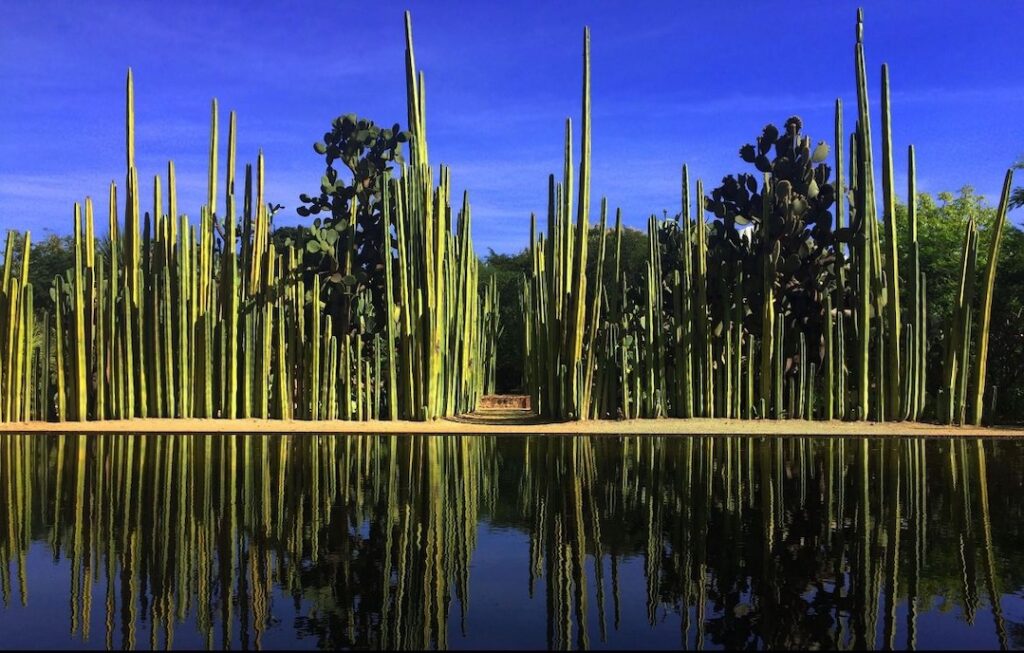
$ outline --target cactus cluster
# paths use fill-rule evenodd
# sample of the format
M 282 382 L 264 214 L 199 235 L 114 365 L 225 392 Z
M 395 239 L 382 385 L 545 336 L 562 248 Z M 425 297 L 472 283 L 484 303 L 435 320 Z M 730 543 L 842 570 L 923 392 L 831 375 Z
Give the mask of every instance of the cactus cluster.
M 127 78 L 126 134 L 127 172 L 122 223 L 115 183 L 109 187 L 107 247 L 97 248 L 92 199 L 74 207 L 74 268 L 53 281 L 54 314 L 42 316 L 41 338 L 33 338 L 36 317 L 28 284 L 30 236 L 23 236 L 20 270 L 14 270 L 15 239 L 8 235 L 0 297 L 0 331 L 5 342 L 0 381 L 0 421 L 91 420 L 160 417 L 317 419 L 430 419 L 472 410 L 489 379 L 493 388 L 497 306 L 494 287 L 481 296 L 470 230 L 470 208 L 465 195 L 453 226 L 449 171 L 442 166 L 440 184 L 435 188 L 427 158 L 423 75 L 415 70 L 410 19 L 406 17 L 409 122 L 411 161 L 399 178 L 383 177 L 384 241 L 394 245 L 383 258 L 386 276 L 384 329 L 371 330 L 363 322 L 341 329 L 322 308 L 322 276 L 305 274 L 302 250 L 291 244 L 279 251 L 271 238 L 271 206 L 265 201 L 263 156 L 245 170 L 243 193 L 236 193 L 236 118 L 229 116 L 223 209 L 218 211 L 219 110 L 214 99 L 211 118 L 208 194 L 197 224 L 178 211 L 174 164 L 169 163 L 166 178 L 154 177 L 151 210 L 144 210 L 135 158 L 134 99 L 132 71 Z
M 789 118 L 782 131 L 771 125 L 739 154 L 760 173 L 727 177 L 709 194 L 682 169 L 682 210 L 675 219 L 648 220 L 649 253 L 643 282 L 631 284 L 621 267 L 622 214 L 616 211 L 614 232 L 608 229 L 608 201 L 601 201 L 595 275 L 588 281 L 591 147 L 590 34 L 584 31 L 581 153 L 575 172 L 572 122 L 566 121 L 562 179 L 549 176 L 546 233 L 531 218 L 531 268 L 522 290 L 527 383 L 535 410 L 554 419 L 686 417 L 918 420 L 981 424 L 984 418 L 989 328 L 999 250 L 1013 173 L 1006 176 L 981 287 L 976 289 L 978 225 L 970 220 L 965 230 L 953 323 L 943 329 L 939 391 L 926 381 L 928 354 L 927 295 L 917 236 L 914 150 L 909 148 L 909 234 L 897 233 L 889 71 L 881 66 L 882 216 L 878 215 L 862 15 L 857 13 L 855 54 L 858 115 L 845 161 L 842 104 L 836 101 L 834 170 L 827 165 L 828 145 L 812 146 L 798 118 Z M 467 195 L 453 208 L 450 174 L 442 165 L 436 186 L 427 154 L 424 76 L 415 66 L 410 18 L 406 13 L 408 160 L 395 178 L 385 171 L 378 179 L 384 283 L 353 293 L 354 310 L 335 320 L 323 307 L 324 285 L 346 281 L 355 274 L 357 197 L 348 204 L 347 236 L 322 229 L 325 247 L 341 241 L 340 266 L 325 277 L 304 267 L 304 252 L 322 247 L 316 238 L 304 248 L 276 247 L 271 237 L 272 206 L 265 201 L 263 156 L 244 170 L 244 192 L 236 193 L 235 115 L 229 117 L 223 211 L 218 209 L 219 111 L 214 100 L 211 123 L 208 195 L 197 225 L 178 211 L 174 163 L 153 182 L 152 210 L 144 211 L 135 159 L 133 86 L 129 71 L 126 112 L 126 175 L 122 219 L 115 184 L 110 184 L 107 240 L 98 248 L 91 198 L 74 207 L 74 267 L 52 283 L 53 315 L 35 310 L 28 281 L 30 238 L 7 237 L 0 283 L 0 420 L 74 420 L 149 417 L 249 417 L 291 419 L 430 419 L 470 411 L 496 384 L 497 288 L 480 284 Z M 383 318 L 368 324 L 359 306 L 383 306 Z M 909 260 L 899 261 L 897 240 L 909 237 Z
M 408 94 L 408 122 L 411 133 L 409 163 L 398 180 L 388 180 L 384 193 L 386 239 L 394 226 L 397 258 L 385 256 L 386 278 L 392 280 L 397 297 L 387 302 L 391 317 L 387 322 L 389 359 L 397 363 L 389 367 L 389 385 L 398 387 L 395 406 L 390 409 L 389 418 L 429 419 L 471 411 L 483 389 L 486 375 L 482 356 L 483 340 L 492 332 L 483 328 L 479 290 L 479 262 L 472 248 L 470 204 L 465 192 L 453 226 L 450 174 L 446 166 L 440 168 L 440 183 L 435 189 L 427 156 L 424 76 L 415 69 L 410 16 L 406 12 L 406 59 Z M 393 285 L 385 282 L 389 293 Z
M 589 382 L 586 371 L 594 369 L 592 340 L 584 351 L 583 343 L 589 320 L 594 320 L 597 298 L 591 302 L 593 310 L 588 313 L 586 267 L 588 243 L 590 187 L 590 97 L 589 30 L 584 30 L 582 157 L 579 172 L 579 198 L 575 223 L 572 218 L 573 202 L 572 123 L 567 119 L 565 129 L 564 176 L 559 184 L 551 174 L 548 187 L 547 238 L 537 236 L 536 216 L 531 216 L 531 242 L 532 276 L 524 288 L 523 303 L 527 313 L 525 343 L 529 360 L 526 376 L 532 391 L 532 406 L 543 415 L 577 417 L 586 414 Z M 605 239 L 601 240 L 599 258 L 603 259 Z M 601 297 L 600 280 L 594 298 Z
M 527 383 L 540 413 L 559 419 L 681 417 L 913 420 L 934 417 L 946 423 L 983 423 L 989 324 L 1000 238 L 1006 218 L 1012 171 L 1007 171 L 979 302 L 975 301 L 977 226 L 972 220 L 964 237 L 960 289 L 954 322 L 943 336 L 945 359 L 940 392 L 929 395 L 925 379 L 928 350 L 926 280 L 921 268 L 914 201 L 916 164 L 912 146 L 909 151 L 910 260 L 899 264 L 896 216 L 889 67 L 882 65 L 882 217 L 877 208 L 862 13 L 858 11 L 856 33 L 857 122 L 849 141 L 848 179 L 844 179 L 842 102 L 836 100 L 834 178 L 826 143 L 813 148 L 798 118 L 790 118 L 782 131 L 769 124 L 755 144 L 742 147 L 739 154 L 762 174 L 728 177 L 707 197 L 698 179 L 693 203 L 688 170 L 682 167 L 682 212 L 674 219 L 648 220 L 650 247 L 644 284 L 630 289 L 620 268 L 621 214 L 617 215 L 611 264 L 615 287 L 605 287 L 607 201 L 602 201 L 596 288 L 587 288 L 587 233 L 589 229 L 590 111 L 589 31 L 584 37 L 583 128 L 577 220 L 572 224 L 572 131 L 567 124 L 562 183 L 548 179 L 548 233 L 538 235 L 534 218 L 531 236 L 533 267 L 522 292 L 526 318 Z
M 33 409 L 43 398 L 39 396 L 37 379 L 40 368 L 44 369 L 48 354 L 48 349 L 34 347 L 35 316 L 32 287 L 28 281 L 31 241 L 30 234 L 26 233 L 22 239 L 20 269 L 15 269 L 16 240 L 14 234 L 9 232 L 6 241 L 0 286 L 0 341 L 3 345 L 0 359 L 0 421 L 16 421 L 28 419 L 33 413 Z

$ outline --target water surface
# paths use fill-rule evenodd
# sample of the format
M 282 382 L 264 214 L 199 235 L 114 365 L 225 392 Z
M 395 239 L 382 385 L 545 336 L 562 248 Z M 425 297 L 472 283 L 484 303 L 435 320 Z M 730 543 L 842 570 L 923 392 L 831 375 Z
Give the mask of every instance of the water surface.
M 736 648 L 1024 648 L 1024 443 L 1007 440 L 496 436 L 252 436 L 0 435 L 0 647 L 115 648 Z

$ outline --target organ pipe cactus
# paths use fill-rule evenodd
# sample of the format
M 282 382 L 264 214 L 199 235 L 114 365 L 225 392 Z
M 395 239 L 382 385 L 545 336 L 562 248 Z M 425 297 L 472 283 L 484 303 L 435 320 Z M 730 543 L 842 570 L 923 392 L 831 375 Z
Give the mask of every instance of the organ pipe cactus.
M 854 188 L 858 222 L 857 235 L 858 284 L 857 325 L 857 370 L 858 414 L 863 420 L 869 416 L 870 378 L 869 362 L 870 358 L 871 278 L 872 265 L 871 226 L 877 219 L 876 215 L 870 130 L 869 100 L 867 94 L 866 68 L 864 58 L 862 12 L 858 9 L 855 52 L 857 85 L 858 127 L 855 140 L 858 164 L 850 170 L 857 178 Z
M 885 242 L 886 284 L 886 339 L 888 393 L 886 400 L 888 419 L 896 419 L 900 413 L 901 363 L 900 353 L 901 341 L 901 313 L 899 267 L 899 259 L 897 253 L 896 205 L 892 150 L 891 116 L 889 78 L 888 66 L 883 64 L 882 70 L 883 188 L 885 211 L 884 217 L 886 233 Z
M 909 166 L 910 258 L 900 266 L 896 224 L 891 96 L 888 66 L 881 67 L 883 215 L 878 216 L 862 14 L 858 10 L 854 53 L 858 119 L 847 150 L 841 101 L 836 101 L 834 171 L 824 164 L 830 149 L 823 143 L 812 149 L 797 117 L 789 119 L 783 132 L 769 125 L 756 143 L 740 149 L 741 157 L 765 174 L 761 186 L 751 174 L 728 178 L 705 199 L 699 180 L 697 214 L 692 217 L 688 168 L 683 167 L 682 211 L 674 221 L 648 220 L 650 247 L 644 278 L 637 289 L 623 278 L 616 247 L 614 288 L 592 291 L 583 374 L 573 341 L 579 325 L 576 299 L 590 281 L 603 282 L 604 256 L 592 278 L 580 274 L 587 253 L 580 221 L 570 224 L 572 188 L 571 128 L 567 127 L 562 183 L 549 179 L 547 234 L 531 233 L 532 270 L 523 293 L 527 319 L 528 380 L 538 411 L 552 417 L 758 416 L 889 420 L 925 418 L 932 400 L 942 421 L 980 420 L 983 400 L 987 333 L 1001 222 L 997 224 L 979 310 L 974 305 L 973 273 L 977 247 L 976 225 L 969 223 L 964 240 L 960 291 L 951 329 L 944 339 L 946 356 L 939 398 L 926 397 L 927 309 L 926 280 L 921 270 L 915 199 L 915 159 L 910 148 Z M 585 145 L 580 167 L 581 191 L 590 162 Z M 587 119 L 589 74 L 585 73 L 584 108 Z M 705 205 L 716 215 L 710 224 L 702 218 Z M 976 354 L 971 351 L 972 329 L 978 333 Z M 600 235 L 603 250 L 606 230 L 602 219 Z M 586 410 L 575 410 L 582 396 Z
M 562 418 L 584 418 L 589 412 L 590 389 L 583 390 L 587 379 L 592 379 L 595 359 L 589 351 L 583 357 L 583 345 L 586 328 L 597 329 L 596 323 L 586 324 L 587 296 L 586 272 L 589 229 L 590 173 L 590 52 L 589 29 L 584 29 L 581 163 L 579 167 L 579 197 L 575 225 L 572 221 L 572 128 L 570 119 L 566 121 L 563 178 L 562 184 L 555 184 L 553 175 L 549 180 L 547 235 L 531 241 L 532 275 L 526 295 L 532 300 L 527 309 L 527 328 L 535 329 L 531 343 L 538 343 L 526 354 L 534 359 L 535 383 L 547 379 L 536 394 L 541 414 Z M 595 302 L 600 301 L 600 295 L 595 294 Z
M 73 207 L 74 267 L 54 282 L 55 319 L 44 316 L 44 346 L 37 352 L 30 337 L 34 317 L 27 280 L 30 242 L 27 232 L 21 244 L 21 273 L 13 268 L 17 257 L 14 234 L 7 236 L 0 293 L 0 336 L 5 344 L 0 362 L 0 420 L 43 419 L 75 420 L 150 417 L 372 418 L 428 419 L 473 409 L 485 386 L 494 387 L 494 342 L 500 329 L 495 285 L 482 294 L 472 245 L 470 208 L 466 198 L 452 230 L 449 173 L 442 167 L 440 185 L 434 189 L 426 153 L 423 76 L 410 73 L 408 102 L 414 161 L 400 179 L 384 179 L 388 219 L 399 235 L 397 257 L 389 247 L 384 339 L 370 332 L 362 319 L 354 333 L 339 333 L 321 310 L 319 275 L 306 284 L 301 256 L 292 247 L 280 253 L 271 241 L 271 209 L 265 200 L 264 157 L 258 152 L 255 166 L 247 166 L 243 193 L 236 192 L 236 116 L 229 114 L 223 207 L 218 206 L 219 111 L 216 99 L 212 102 L 207 196 L 197 225 L 177 209 L 176 168 L 169 162 L 166 178 L 154 177 L 152 211 L 142 212 L 135 158 L 134 79 L 129 70 L 126 87 L 126 186 L 123 225 L 118 218 L 116 185 L 109 186 L 109 253 L 96 252 L 92 199 Z M 414 71 L 410 22 L 407 16 L 407 66 Z M 50 374 L 56 379 L 54 410 L 48 405 Z M 55 343 L 54 363 L 49 363 L 50 339 Z
M 846 149 L 841 102 L 835 106 L 835 171 L 827 167 L 828 145 L 812 146 L 795 116 L 780 130 L 771 125 L 739 154 L 765 176 L 729 177 L 706 198 L 700 179 L 693 199 L 688 167 L 683 166 L 679 217 L 648 220 L 649 250 L 641 278 L 627 277 L 622 266 L 623 217 L 616 211 L 614 243 L 608 244 L 608 203 L 602 200 L 595 262 L 590 273 L 591 122 L 590 33 L 584 30 L 579 164 L 575 166 L 572 122 L 566 121 L 562 174 L 549 177 L 545 233 L 531 220 L 530 272 L 524 282 L 526 375 L 535 409 L 555 418 L 691 416 L 829 419 L 920 419 L 933 414 L 942 421 L 982 423 L 991 313 L 1010 179 L 1008 173 L 980 289 L 975 289 L 979 229 L 972 218 L 965 227 L 957 302 L 946 334 L 938 397 L 927 395 L 927 280 L 921 270 L 913 148 L 909 152 L 909 261 L 898 261 L 889 70 L 881 68 L 883 224 L 877 212 L 862 14 L 858 11 L 855 52 L 857 122 Z M 409 163 L 378 179 L 383 218 L 383 297 L 353 292 L 354 313 L 336 321 L 323 310 L 321 291 L 354 275 L 356 203 L 350 204 L 349 236 L 339 269 L 324 275 L 305 266 L 307 248 L 275 247 L 261 152 L 236 190 L 236 117 L 229 113 L 224 186 L 218 186 L 219 107 L 212 103 L 207 196 L 195 222 L 178 210 L 175 165 L 153 180 L 153 208 L 143 213 L 135 152 L 134 81 L 130 70 L 126 83 L 126 167 L 122 211 L 114 183 L 108 193 L 108 251 L 97 251 L 92 199 L 73 207 L 74 267 L 53 281 L 54 314 L 37 317 L 28 280 L 30 237 L 7 236 L 0 289 L 0 420 L 250 416 L 289 419 L 430 419 L 471 410 L 496 384 L 497 293 L 495 283 L 481 284 L 472 241 L 472 211 L 467 194 L 453 202 L 449 169 L 431 170 L 427 149 L 425 75 L 416 69 L 409 14 L 405 17 Z M 30 337 L 38 320 L 44 330 L 40 345 Z
M 1012 169 L 1006 172 L 998 209 L 992 229 L 989 254 L 985 272 L 981 312 L 979 319 L 979 329 L 976 361 L 973 370 L 973 390 L 971 410 L 971 420 L 974 425 L 981 425 L 983 418 L 983 403 L 985 392 L 991 312 L 994 295 L 995 281 L 1001 242 L 1008 209 L 1013 173 Z

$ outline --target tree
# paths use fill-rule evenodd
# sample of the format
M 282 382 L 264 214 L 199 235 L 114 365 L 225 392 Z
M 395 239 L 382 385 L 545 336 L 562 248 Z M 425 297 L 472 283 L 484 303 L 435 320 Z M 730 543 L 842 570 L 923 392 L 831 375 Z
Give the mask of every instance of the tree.
M 286 250 L 289 245 L 303 245 L 308 231 L 308 227 L 298 226 L 282 226 L 274 229 L 271 234 L 271 240 L 275 247 L 275 250 L 279 252 Z
M 500 254 L 491 250 L 481 263 L 480 284 L 489 283 L 492 277 L 496 278 L 499 296 L 502 331 L 497 343 L 497 392 L 502 393 L 522 391 L 524 380 L 524 312 L 521 304 L 523 280 L 529 275 L 532 264 L 528 247 L 515 254 Z M 648 252 L 648 237 L 644 231 L 623 227 L 620 255 L 622 273 L 631 292 L 641 293 L 645 277 Z M 604 271 L 604 286 L 609 298 L 620 292 L 615 283 L 614 256 L 614 232 L 609 230 Z M 587 287 L 590 292 L 596 287 L 597 256 L 587 257 Z M 588 237 L 588 250 L 595 253 L 599 246 L 600 228 L 591 227 Z
M 1010 209 L 1024 207 L 1024 186 L 1017 186 L 1012 191 L 1009 204 Z M 1012 167 L 1015 169 L 1024 169 L 1024 157 L 1021 157 Z
M 918 234 L 921 268 L 926 277 L 928 321 L 928 358 L 929 372 L 926 377 L 933 385 L 927 389 L 934 394 L 941 374 L 944 341 L 953 310 L 954 297 L 958 290 L 960 257 L 964 231 L 969 216 L 973 215 L 979 227 L 978 261 L 976 283 L 980 284 L 986 266 L 996 209 L 969 186 L 963 186 L 957 195 L 943 191 L 934 197 L 923 192 L 917 195 Z M 1009 222 L 1004 229 L 995 292 L 998 301 L 994 303 L 990 327 L 990 351 L 988 363 L 988 384 L 997 387 L 996 410 L 991 418 L 1003 422 L 1024 420 L 1024 289 L 1024 232 Z M 909 258 L 909 228 L 906 204 L 897 204 L 897 225 L 900 230 L 899 253 L 902 260 Z
M 38 311 L 54 312 L 54 302 L 50 295 L 50 289 L 55 277 L 64 274 L 74 266 L 74 242 L 71 236 L 61 237 L 51 233 L 46 237 L 32 243 L 28 276 L 28 281 L 32 285 L 34 308 Z M 24 235 L 12 230 L 19 245 L 12 254 L 13 269 L 20 269 L 22 257 L 20 242 Z M 107 251 L 106 240 L 98 244 L 101 251 Z
M 383 226 L 382 180 L 392 172 L 393 164 L 402 162 L 401 146 L 410 136 L 396 124 L 389 129 L 377 126 L 371 121 L 348 114 L 332 120 L 331 130 L 324 134 L 323 140 L 313 145 L 314 151 L 325 158 L 326 166 L 317 195 L 302 194 L 299 199 L 305 204 L 296 210 L 301 217 L 316 216 L 303 241 L 306 252 L 315 256 L 305 261 L 324 282 L 324 298 L 337 333 L 349 333 L 358 323 L 352 308 L 373 309 L 371 313 L 359 315 L 369 321 L 369 331 L 375 330 L 374 317 L 383 314 L 384 291 L 383 255 L 390 255 L 390 237 L 385 238 Z M 371 302 L 354 302 L 356 296 L 369 291 Z M 342 168 L 348 171 L 348 179 L 338 173 Z
M 747 300 L 745 327 L 749 333 L 760 334 L 762 326 L 760 318 L 765 300 L 765 281 L 773 288 L 775 303 L 782 318 L 807 335 L 807 342 L 818 343 L 822 332 L 826 297 L 833 288 L 839 250 L 834 245 L 842 239 L 849 242 L 854 229 L 833 230 L 832 208 L 837 198 L 830 180 L 831 167 L 824 163 L 830 151 L 823 141 L 812 150 L 810 138 L 801 134 L 802 121 L 796 116 L 787 119 L 782 133 L 772 124 L 767 125 L 755 143 L 740 147 L 739 156 L 762 174 L 770 175 L 771 185 L 767 187 L 753 174 L 728 175 L 703 201 L 715 219 L 709 226 L 708 246 L 709 260 L 721 262 L 708 268 L 709 302 L 713 320 L 720 321 L 733 310 L 733 302 Z M 733 298 L 732 280 L 737 268 L 743 271 L 742 296 Z M 763 264 L 767 257 L 774 259 L 770 270 Z M 771 192 L 766 209 L 763 195 Z M 745 236 L 742 232 L 747 225 L 754 225 Z
M 624 226 L 622 230 L 622 237 L 620 249 L 620 272 L 631 295 L 635 294 L 635 302 L 642 302 L 643 289 L 646 284 L 646 268 L 649 256 L 648 234 L 644 231 Z M 603 286 L 606 294 L 606 300 L 611 304 L 621 290 L 616 284 L 615 273 L 615 229 L 609 229 L 606 241 L 606 247 Z M 591 227 L 588 238 L 588 251 L 593 253 L 587 260 L 587 289 L 589 295 L 597 286 L 596 280 L 597 252 L 600 245 L 600 228 Z M 589 305 L 593 298 L 590 294 L 587 301 Z
M 494 278 L 497 286 L 499 298 L 499 318 L 503 329 L 498 338 L 497 347 L 496 389 L 498 393 L 520 392 L 523 386 L 524 336 L 523 310 L 521 304 L 522 283 L 531 266 L 529 251 L 525 249 L 516 254 L 499 254 L 491 249 L 481 263 L 480 274 L 480 285 L 484 286 Z

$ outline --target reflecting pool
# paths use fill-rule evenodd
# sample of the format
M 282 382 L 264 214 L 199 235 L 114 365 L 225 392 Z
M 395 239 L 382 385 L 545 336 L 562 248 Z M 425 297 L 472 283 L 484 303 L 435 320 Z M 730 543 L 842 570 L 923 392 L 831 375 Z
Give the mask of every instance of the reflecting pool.
M 201 435 L 0 435 L 0 648 L 746 648 L 1024 648 L 1024 442 L 1008 440 L 601 436 L 421 436 Z

